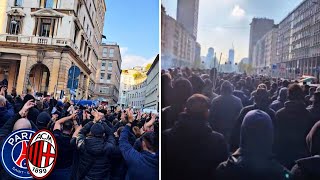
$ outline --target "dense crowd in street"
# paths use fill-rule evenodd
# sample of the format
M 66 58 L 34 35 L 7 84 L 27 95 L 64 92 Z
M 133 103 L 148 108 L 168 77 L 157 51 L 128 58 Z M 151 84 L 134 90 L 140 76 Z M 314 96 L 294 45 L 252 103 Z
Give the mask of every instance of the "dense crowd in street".
M 231 179 L 236 180 L 275 180 L 288 179 L 307 180 L 320 179 L 320 120 L 320 88 L 312 87 L 306 84 L 300 84 L 296 81 L 259 75 L 236 74 L 230 73 L 217 73 L 215 69 L 207 70 L 184 68 L 173 68 L 161 71 L 162 111 L 161 121 L 162 137 L 161 150 L 162 166 L 162 178 L 168 180 L 184 179 L 219 180 Z
M 11 132 L 21 129 L 33 129 L 35 130 L 46 129 L 52 132 L 56 139 L 58 147 L 58 156 L 56 164 L 53 171 L 48 179 L 79 179 L 94 180 L 92 179 L 119 180 L 129 179 L 132 180 L 143 180 L 158 179 L 159 173 L 159 124 L 157 115 L 149 113 L 142 113 L 139 111 L 134 111 L 130 108 L 122 110 L 119 108 L 111 109 L 104 105 L 94 106 L 81 105 L 75 104 L 66 97 L 62 100 L 56 99 L 51 95 L 44 94 L 40 97 L 36 96 L 32 89 L 27 89 L 27 93 L 23 95 L 19 95 L 13 90 L 10 94 L 7 90 L 6 83 L 1 82 L 0 85 L 0 145 Z M 0 179 L 13 179 L 4 169 L 0 164 Z

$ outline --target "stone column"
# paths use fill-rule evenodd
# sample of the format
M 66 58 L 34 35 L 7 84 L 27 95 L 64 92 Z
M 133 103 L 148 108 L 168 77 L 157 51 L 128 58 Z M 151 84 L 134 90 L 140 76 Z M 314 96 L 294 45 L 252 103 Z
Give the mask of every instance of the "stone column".
M 21 95 L 23 92 L 25 86 L 25 82 L 26 76 L 25 78 L 26 73 L 26 69 L 27 65 L 28 55 L 21 55 L 20 65 L 19 72 L 17 80 L 17 84 L 16 91 L 17 89 L 17 94 Z
M 13 87 L 16 85 L 16 73 L 17 75 L 16 71 L 17 65 L 16 61 L 12 61 L 10 64 L 9 69 L 8 86 L 8 92 L 11 92 Z
M 53 64 L 50 76 L 50 78 L 48 92 L 49 93 L 55 92 L 58 84 L 57 84 L 59 77 L 60 61 L 60 57 L 55 57 L 53 60 Z

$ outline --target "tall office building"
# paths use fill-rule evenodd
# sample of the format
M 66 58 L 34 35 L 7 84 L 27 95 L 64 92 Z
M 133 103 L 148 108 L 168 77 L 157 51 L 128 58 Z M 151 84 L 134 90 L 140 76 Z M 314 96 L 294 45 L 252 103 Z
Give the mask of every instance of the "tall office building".
M 250 26 L 250 31 L 249 50 L 249 63 L 252 64 L 253 62 L 253 53 L 254 47 L 259 39 L 260 39 L 268 32 L 273 28 L 274 24 L 274 20 L 265 18 L 253 18 L 251 23 Z
M 197 38 L 198 19 L 199 4 L 199 0 L 178 0 L 177 11 L 177 21 L 183 25 L 186 30 L 196 38 Z
M 235 53 L 234 49 L 230 49 L 229 52 L 229 56 L 228 60 L 230 64 L 234 64 L 234 57 Z
M 214 57 L 214 48 L 210 47 L 208 50 L 208 52 L 206 58 L 205 66 L 208 68 L 211 68 L 215 66 L 216 65 L 214 61 L 215 60 Z

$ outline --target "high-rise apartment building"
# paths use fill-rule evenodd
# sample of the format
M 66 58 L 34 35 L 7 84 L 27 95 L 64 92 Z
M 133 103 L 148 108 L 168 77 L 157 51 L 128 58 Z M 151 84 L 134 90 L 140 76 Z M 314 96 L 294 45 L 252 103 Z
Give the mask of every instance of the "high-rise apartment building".
M 254 47 L 258 40 L 262 38 L 265 34 L 271 30 L 274 25 L 274 20 L 265 18 L 253 18 L 251 23 L 250 26 L 250 30 L 249 49 L 249 63 L 252 64 L 253 62 L 253 57 L 252 59 Z
M 177 9 L 177 21 L 192 35 L 197 39 L 198 20 L 199 6 L 199 0 L 178 0 Z
M 161 44 L 162 68 L 176 67 L 185 66 L 191 66 L 195 63 L 195 58 L 199 56 L 200 50 L 200 44 L 197 44 L 195 37 L 190 34 L 184 27 L 173 18 L 166 14 L 165 9 L 162 7 L 161 17 L 162 15 L 161 25 L 162 29 L 161 30 Z

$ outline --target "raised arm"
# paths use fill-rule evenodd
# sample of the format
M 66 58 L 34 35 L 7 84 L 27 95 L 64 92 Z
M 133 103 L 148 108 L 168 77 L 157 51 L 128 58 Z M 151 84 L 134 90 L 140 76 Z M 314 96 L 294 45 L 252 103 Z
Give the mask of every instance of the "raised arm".
M 150 121 L 144 124 L 143 129 L 145 131 L 150 131 L 150 129 L 153 125 L 156 119 L 156 115 L 154 114 L 152 114 L 152 117 Z
M 124 129 L 122 130 L 119 141 L 119 147 L 122 154 L 124 158 L 127 163 L 127 164 L 131 164 L 138 156 L 140 156 L 139 152 L 135 150 L 129 142 L 129 135 L 131 127 L 131 124 L 133 120 L 132 112 L 130 111 L 128 111 L 129 123 L 126 124 Z
M 140 155 L 138 151 L 135 150 L 129 142 L 129 135 L 131 127 L 129 122 L 122 131 L 120 136 L 119 143 L 119 147 L 121 152 L 123 156 L 123 157 L 127 163 L 127 164 L 131 164 L 136 158 L 137 157 Z
M 60 131 L 61 127 L 61 123 L 62 125 L 65 121 L 70 120 L 71 120 L 78 114 L 76 112 L 71 115 L 60 119 L 56 121 L 54 126 L 53 131 L 59 129 Z
M 85 137 L 86 139 L 86 134 L 90 132 L 90 129 L 94 123 L 92 122 L 88 122 L 90 123 L 87 123 L 84 127 L 80 129 L 77 135 L 76 144 L 77 144 L 77 148 L 80 149 L 82 146 L 83 148 Z

